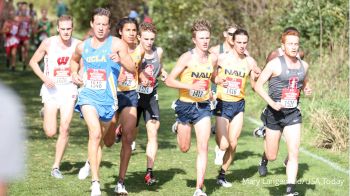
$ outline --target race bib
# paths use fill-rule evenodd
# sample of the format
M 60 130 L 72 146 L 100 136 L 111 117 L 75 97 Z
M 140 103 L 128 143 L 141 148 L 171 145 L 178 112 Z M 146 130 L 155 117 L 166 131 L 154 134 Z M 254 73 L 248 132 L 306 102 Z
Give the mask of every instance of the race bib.
M 122 82 L 120 82 L 120 85 L 126 87 L 130 87 L 135 86 L 135 82 L 134 75 L 125 71 L 126 80 Z
M 56 67 L 55 69 L 54 67 L 54 72 L 55 84 L 60 85 L 62 85 L 67 84 L 71 82 L 71 72 L 69 67 Z
M 148 86 L 138 85 L 136 91 L 143 94 L 150 94 L 152 93 L 154 88 L 152 87 L 154 86 Z
M 226 79 L 228 83 L 228 85 L 225 89 L 224 87 L 224 93 L 230 95 L 234 96 L 238 96 L 240 95 L 240 91 L 242 86 L 242 79 L 240 78 L 229 78 L 229 77 Z
M 286 108 L 293 108 L 297 107 L 298 104 L 299 90 L 295 88 L 283 88 L 282 91 L 281 104 Z
M 206 87 L 205 85 L 204 90 L 191 90 L 189 91 L 189 95 L 196 98 L 200 98 L 204 97 L 207 93 L 207 90 L 209 85 L 209 81 L 205 81 L 206 83 Z M 193 84 L 199 81 L 200 80 L 196 79 L 194 81 L 193 79 Z
M 87 70 L 87 79 L 85 87 L 95 90 L 102 90 L 106 89 L 107 84 L 106 79 L 106 70 L 102 69 L 93 69 L 91 68 Z

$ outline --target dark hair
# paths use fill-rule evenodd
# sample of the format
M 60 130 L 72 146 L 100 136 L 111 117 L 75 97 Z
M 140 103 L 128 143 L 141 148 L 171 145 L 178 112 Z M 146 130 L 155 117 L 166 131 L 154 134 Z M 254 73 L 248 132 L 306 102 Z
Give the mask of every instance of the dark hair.
M 121 34 L 120 36 L 119 31 L 122 31 L 123 28 L 125 24 L 126 24 L 130 23 L 135 24 L 137 33 L 138 31 L 138 23 L 136 19 L 127 17 L 125 17 L 120 20 L 119 21 L 116 26 L 116 36 L 119 38 L 121 38 Z
M 157 31 L 155 25 L 152 23 L 144 22 L 140 24 L 139 29 L 139 33 L 141 36 L 141 32 L 145 31 L 149 31 L 155 34 L 157 34 Z
M 98 15 L 99 16 L 108 16 L 106 17 L 110 18 L 111 13 L 108 9 L 104 8 L 97 8 L 93 10 L 93 13 L 91 18 L 91 22 L 94 22 L 94 16 Z
M 198 19 L 200 20 L 195 20 L 193 23 L 191 31 L 192 33 L 192 38 L 195 38 L 197 30 L 198 31 L 209 31 L 207 32 L 211 33 L 211 25 L 209 21 L 204 19 Z
M 234 33 L 232 37 L 233 41 L 234 39 L 235 41 L 236 35 L 246 35 L 248 38 L 249 41 L 249 36 L 247 31 L 243 29 L 239 28 L 240 29 L 237 29 Z
M 283 30 L 283 34 L 284 33 L 288 31 L 295 31 L 299 33 L 299 30 L 298 32 L 297 28 L 291 26 L 286 28 Z

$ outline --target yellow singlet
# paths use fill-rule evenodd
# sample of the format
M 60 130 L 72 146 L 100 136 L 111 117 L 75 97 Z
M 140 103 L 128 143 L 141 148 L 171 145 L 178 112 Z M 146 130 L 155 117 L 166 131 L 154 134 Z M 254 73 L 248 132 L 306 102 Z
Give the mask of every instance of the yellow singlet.
M 127 91 L 136 90 L 138 82 L 138 67 L 140 64 L 142 59 L 141 56 L 141 52 L 140 47 L 137 47 L 130 55 L 132 59 L 135 64 L 136 68 L 135 74 L 130 73 L 127 71 L 122 67 L 121 68 L 119 76 L 124 75 L 126 76 L 126 80 L 123 82 L 119 82 L 118 85 L 117 91 Z
M 228 85 L 225 89 L 222 84 L 217 85 L 217 97 L 223 101 L 234 102 L 244 99 L 245 93 L 245 89 L 246 81 L 250 71 L 248 62 L 247 58 L 241 59 L 236 58 L 232 53 L 229 53 L 223 61 L 220 65 L 218 76 L 224 79 L 228 82 Z
M 197 81 L 204 80 L 207 84 L 204 90 L 194 90 L 180 89 L 179 92 L 179 99 L 184 102 L 201 102 L 205 101 L 209 99 L 209 92 L 211 88 L 210 80 L 213 70 L 212 62 L 210 57 L 209 57 L 207 62 L 206 63 L 202 63 L 198 62 L 192 58 L 187 67 L 181 74 L 180 76 L 180 80 L 182 83 L 193 84 L 197 82 Z

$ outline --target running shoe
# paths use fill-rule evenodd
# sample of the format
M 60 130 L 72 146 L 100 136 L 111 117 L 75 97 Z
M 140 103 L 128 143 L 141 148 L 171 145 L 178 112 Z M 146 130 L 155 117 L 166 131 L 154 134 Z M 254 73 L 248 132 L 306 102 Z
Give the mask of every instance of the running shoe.
M 225 178 L 217 178 L 217 184 L 223 187 L 227 188 L 232 187 L 232 183 L 228 182 Z
M 207 194 L 201 189 L 196 189 L 196 190 L 193 195 L 194 196 L 207 196 Z
M 55 177 L 57 179 L 62 179 L 63 177 L 63 176 L 58 168 L 53 168 L 51 172 L 51 176 Z
M 255 129 L 254 128 L 253 135 L 253 136 L 261 138 L 265 137 L 266 130 L 265 126 L 260 126 L 262 127 L 259 127 Z
M 216 144 L 215 151 L 215 157 L 214 164 L 217 165 L 222 165 L 223 163 L 223 159 L 225 152 L 226 151 L 221 150 Z
M 83 180 L 87 178 L 90 174 L 90 165 L 88 161 L 86 161 L 85 165 L 80 169 L 78 175 L 78 179 Z
M 258 168 L 259 175 L 262 176 L 262 177 L 267 175 L 267 165 L 265 164 L 260 163 L 259 167 Z
M 128 195 L 128 193 L 126 189 L 125 190 L 125 186 L 124 183 L 118 182 L 115 188 L 114 192 L 118 194 L 116 195 Z
M 176 120 L 175 122 L 172 126 L 172 131 L 174 134 L 178 134 L 177 133 L 178 122 Z
M 144 178 L 146 185 L 150 186 L 155 184 L 157 181 L 150 172 L 147 172 Z
M 286 194 L 286 196 L 298 196 L 300 194 L 297 192 L 292 193 Z
M 91 196 L 101 196 L 100 184 L 99 181 L 93 181 L 91 187 Z

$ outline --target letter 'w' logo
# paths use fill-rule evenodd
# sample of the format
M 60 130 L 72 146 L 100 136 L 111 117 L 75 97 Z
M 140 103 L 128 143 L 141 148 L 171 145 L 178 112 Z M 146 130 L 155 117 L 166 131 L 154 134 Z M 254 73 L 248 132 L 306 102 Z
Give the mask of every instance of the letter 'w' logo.
M 58 65 L 66 65 L 69 59 L 69 57 L 59 57 L 57 60 Z

